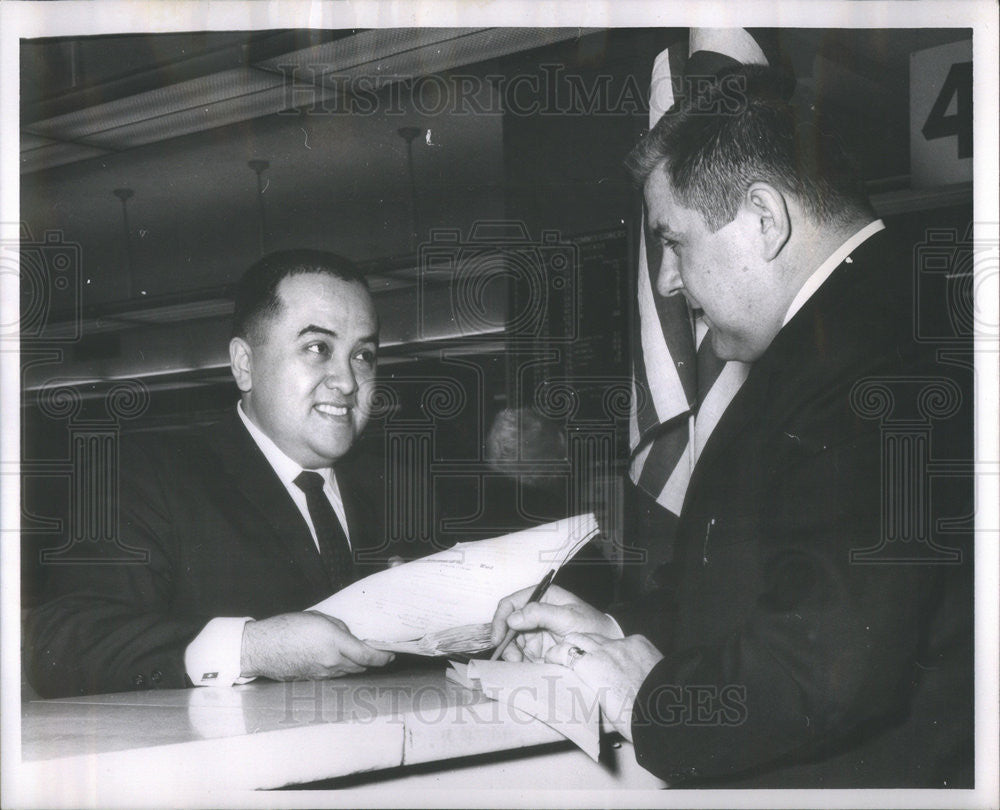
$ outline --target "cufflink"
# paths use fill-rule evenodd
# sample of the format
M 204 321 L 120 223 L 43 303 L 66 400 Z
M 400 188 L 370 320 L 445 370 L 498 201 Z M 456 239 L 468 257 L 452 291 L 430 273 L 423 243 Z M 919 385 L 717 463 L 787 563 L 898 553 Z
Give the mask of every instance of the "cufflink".
M 201 677 L 201 681 L 209 680 L 213 680 L 218 678 L 218 672 L 205 672 Z

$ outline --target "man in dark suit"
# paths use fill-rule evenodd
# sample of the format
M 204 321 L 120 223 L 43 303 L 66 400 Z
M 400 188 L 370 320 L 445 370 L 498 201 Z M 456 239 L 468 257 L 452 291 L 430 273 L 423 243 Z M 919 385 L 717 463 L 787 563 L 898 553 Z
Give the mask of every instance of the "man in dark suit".
M 230 352 L 232 372 L 241 391 L 240 403 L 224 421 L 205 430 L 121 443 L 119 543 L 134 550 L 142 562 L 114 562 L 115 543 L 96 544 L 91 563 L 52 568 L 45 601 L 25 619 L 25 656 L 30 683 L 44 696 L 198 685 L 230 685 L 263 676 L 277 679 L 334 677 L 389 663 L 393 656 L 362 643 L 338 619 L 305 610 L 365 572 L 358 552 L 379 550 L 381 505 L 375 493 L 379 474 L 349 452 L 369 419 L 367 397 L 375 376 L 379 324 L 364 277 L 344 258 L 318 251 L 298 250 L 268 255 L 248 270 L 238 288 Z
M 562 590 L 551 588 L 545 604 L 526 605 L 524 592 L 503 600 L 494 621 L 497 638 L 509 625 L 523 633 L 506 658 L 540 657 L 571 667 L 598 692 L 605 713 L 635 746 L 638 762 L 673 785 L 849 787 L 971 787 L 973 738 L 972 549 L 961 534 L 935 546 L 938 518 L 972 515 L 971 486 L 932 492 L 925 486 L 917 446 L 933 439 L 935 457 L 971 459 L 969 412 L 928 432 L 932 419 L 961 406 L 962 389 L 913 337 L 912 252 L 896 250 L 872 211 L 847 156 L 827 126 L 796 115 L 776 74 L 750 67 L 734 74 L 746 92 L 739 105 L 716 90 L 692 108 L 670 111 L 630 156 L 630 167 L 644 188 L 648 227 L 663 246 L 657 288 L 661 295 L 683 294 L 710 324 L 712 345 L 720 357 L 754 364 L 698 459 L 680 517 L 672 585 L 642 602 L 601 613 Z M 877 418 L 891 413 L 906 428 L 891 443 Z M 899 442 L 911 444 L 911 456 L 893 455 Z

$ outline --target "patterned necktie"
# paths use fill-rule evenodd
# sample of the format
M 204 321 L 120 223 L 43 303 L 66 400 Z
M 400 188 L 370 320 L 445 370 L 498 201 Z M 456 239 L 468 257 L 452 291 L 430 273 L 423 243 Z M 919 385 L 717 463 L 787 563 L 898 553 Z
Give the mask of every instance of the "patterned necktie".
M 323 565 L 335 591 L 352 582 L 353 564 L 351 551 L 347 538 L 330 502 L 323 491 L 324 479 L 319 473 L 304 470 L 293 481 L 306 495 L 308 510 L 315 530 Z

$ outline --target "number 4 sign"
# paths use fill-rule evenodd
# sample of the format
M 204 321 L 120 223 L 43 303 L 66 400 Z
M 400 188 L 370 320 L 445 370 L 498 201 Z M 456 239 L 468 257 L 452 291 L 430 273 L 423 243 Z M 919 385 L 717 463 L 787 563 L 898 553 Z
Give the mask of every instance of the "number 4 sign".
M 916 188 L 972 181 L 973 131 L 973 84 L 972 41 L 969 39 L 912 53 L 910 59 L 910 133 L 911 185 Z

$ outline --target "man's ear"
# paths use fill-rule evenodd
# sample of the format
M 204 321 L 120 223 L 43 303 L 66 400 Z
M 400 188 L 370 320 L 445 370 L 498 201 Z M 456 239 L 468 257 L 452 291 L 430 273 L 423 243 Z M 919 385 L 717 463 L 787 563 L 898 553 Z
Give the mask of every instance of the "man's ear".
M 785 196 L 777 189 L 768 183 L 756 182 L 746 192 L 744 203 L 748 212 L 752 217 L 753 228 L 762 250 L 762 258 L 768 261 L 773 260 L 783 249 L 791 234 L 791 221 Z
M 239 337 L 235 337 L 230 340 L 229 348 L 231 371 L 240 390 L 245 393 L 252 389 L 252 348 L 245 339 Z

